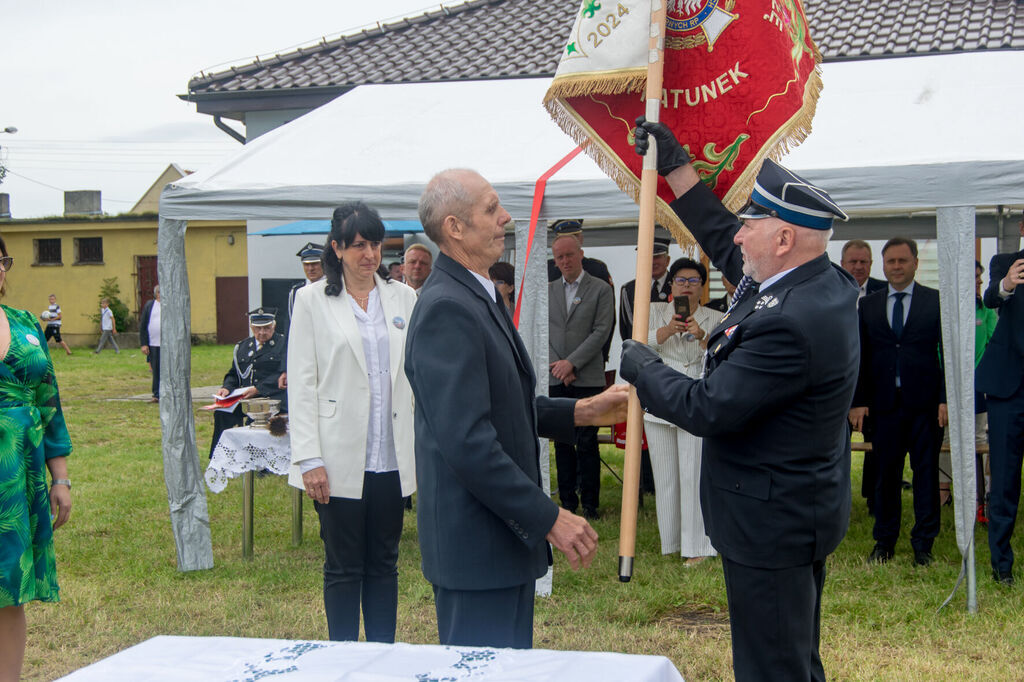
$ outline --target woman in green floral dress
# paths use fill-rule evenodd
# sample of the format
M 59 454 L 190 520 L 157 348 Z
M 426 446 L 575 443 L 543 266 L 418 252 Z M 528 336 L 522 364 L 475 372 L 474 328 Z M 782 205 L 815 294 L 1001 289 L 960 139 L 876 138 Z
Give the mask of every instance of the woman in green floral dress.
M 56 382 L 44 335 L 31 313 L 0 305 L 0 421 L 0 682 L 19 680 L 26 642 L 25 603 L 32 600 L 55 601 L 59 600 L 52 531 L 62 525 L 70 515 L 71 501 L 66 461 L 71 445 L 61 410 Z M 0 296 L 6 288 L 6 277 L 14 262 L 0 237 Z M 46 468 L 53 479 L 48 491 Z

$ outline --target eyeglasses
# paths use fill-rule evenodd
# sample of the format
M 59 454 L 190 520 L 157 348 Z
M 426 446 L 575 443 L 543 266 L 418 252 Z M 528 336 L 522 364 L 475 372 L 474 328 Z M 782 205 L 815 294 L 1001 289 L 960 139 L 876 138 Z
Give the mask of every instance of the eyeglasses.
M 13 266 L 14 258 L 9 256 L 0 257 L 0 271 L 5 272 L 9 271 Z
M 689 283 L 690 284 L 702 284 L 702 279 L 699 277 L 683 278 L 685 277 L 678 277 L 674 278 L 673 282 L 681 285 Z
M 495 279 L 491 281 L 496 285 L 504 285 L 508 284 L 504 281 L 499 279 Z

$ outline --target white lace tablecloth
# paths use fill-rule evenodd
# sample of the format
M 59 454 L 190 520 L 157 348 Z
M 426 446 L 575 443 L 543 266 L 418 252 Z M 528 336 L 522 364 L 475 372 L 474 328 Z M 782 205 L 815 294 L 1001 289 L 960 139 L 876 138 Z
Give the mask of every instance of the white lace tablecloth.
M 212 459 L 205 473 L 205 480 L 210 490 L 217 494 L 226 488 L 228 480 L 239 476 L 248 471 L 257 471 L 268 470 L 276 474 L 286 474 L 291 463 L 290 441 L 287 435 L 274 436 L 266 429 L 243 426 L 223 431 L 214 450 Z
M 107 682 L 117 680 L 196 682 L 273 680 L 283 682 L 310 681 L 367 682 L 527 682 L 531 681 L 586 682 L 683 682 L 683 677 L 666 657 L 597 652 L 504 649 L 423 645 L 203 637 L 157 636 L 61 678 L 69 682 Z

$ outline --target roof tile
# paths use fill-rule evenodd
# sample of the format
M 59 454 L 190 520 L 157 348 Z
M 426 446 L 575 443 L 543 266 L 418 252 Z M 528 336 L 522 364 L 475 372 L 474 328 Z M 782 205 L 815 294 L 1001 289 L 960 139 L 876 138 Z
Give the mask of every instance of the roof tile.
M 369 83 L 480 79 L 503 77 L 551 77 L 579 5 L 578 0 L 471 0 L 462 4 L 446 6 L 267 59 L 192 79 L 189 84 L 190 95 L 199 96 L 209 93 L 329 86 L 345 87 Z M 875 0 L 805 0 L 804 5 L 813 35 L 826 61 L 992 49 L 1024 49 L 1024 4 L 1018 0 L 925 0 L 910 7 L 905 3 L 880 3 Z M 484 42 L 489 36 L 499 37 L 492 46 Z

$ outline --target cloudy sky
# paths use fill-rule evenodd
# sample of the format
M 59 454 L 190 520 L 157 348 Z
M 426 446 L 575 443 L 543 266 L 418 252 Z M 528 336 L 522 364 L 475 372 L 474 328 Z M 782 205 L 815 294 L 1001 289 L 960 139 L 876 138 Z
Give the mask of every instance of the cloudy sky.
M 376 21 L 414 15 L 439 5 L 425 0 L 378 0 L 374 2 L 309 0 L 226 2 L 191 0 L 163 3 L 122 0 L 35 0 L 3 3 L 0 48 L 0 127 L 17 126 L 17 134 L 0 134 L 0 158 L 10 170 L 0 189 L 9 194 L 14 219 L 58 215 L 63 212 L 63 190 L 100 189 L 105 213 L 127 212 L 171 161 L 194 171 L 215 162 L 239 145 L 213 126 L 212 117 L 196 113 L 194 106 L 175 97 L 186 92 L 189 78 L 201 70 L 215 71 L 294 47 L 345 34 Z M 446 5 L 459 5 L 463 0 L 447 0 Z

